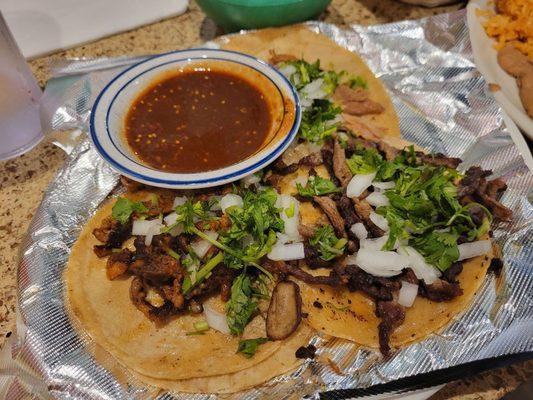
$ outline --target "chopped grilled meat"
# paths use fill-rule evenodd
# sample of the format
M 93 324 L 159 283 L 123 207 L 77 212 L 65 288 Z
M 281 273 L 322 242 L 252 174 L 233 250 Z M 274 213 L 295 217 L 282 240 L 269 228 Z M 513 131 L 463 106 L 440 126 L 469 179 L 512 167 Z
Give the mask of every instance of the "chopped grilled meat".
M 361 218 L 359 218 L 355 211 L 354 206 L 350 198 L 349 199 L 346 195 L 342 195 L 336 203 L 337 204 L 337 208 L 340 214 L 344 220 L 346 229 L 349 229 L 352 225 L 356 223 L 361 222 Z
M 333 269 L 328 276 L 314 276 L 304 271 L 296 265 L 282 261 L 274 261 L 265 259 L 262 265 L 270 271 L 270 272 L 285 275 L 290 275 L 308 284 L 319 284 L 331 286 L 340 286 L 343 282 Z
M 304 246 L 305 263 L 310 269 L 327 268 L 331 265 L 329 262 L 324 260 L 320 257 L 319 252 L 314 247 L 307 243 L 305 243 Z
M 442 279 L 450 283 L 457 283 L 457 276 L 461 273 L 463 269 L 463 265 L 462 262 L 458 261 L 451 264 L 451 265 L 447 270 L 446 269 L 442 275 Z
M 320 153 L 312 153 L 306 156 L 305 156 L 298 161 L 288 165 L 280 158 L 273 164 L 271 168 L 274 173 L 281 175 L 287 175 L 295 172 L 302 166 L 306 166 L 313 167 L 317 166 L 322 165 L 323 161 Z
M 488 208 L 496 219 L 503 221 L 510 221 L 512 218 L 512 211 L 508 208 L 495 199 L 485 194 L 479 194 L 479 200 L 484 206 Z
M 348 184 L 352 178 L 352 174 L 347 165 L 346 161 L 346 157 L 345 150 L 341 146 L 337 139 L 334 141 L 333 156 L 333 169 L 335 177 L 338 179 L 342 187 L 345 188 Z
M 112 280 L 122 275 L 127 272 L 132 259 L 133 253 L 128 249 L 124 249 L 117 253 L 112 253 L 107 260 L 106 267 L 106 275 L 108 279 Z
M 124 176 L 120 176 L 120 181 L 121 183 L 128 192 L 135 192 L 145 188 L 144 184 L 133 180 Z
M 367 140 L 368 144 L 372 143 L 371 147 L 376 148 L 377 144 L 380 140 L 383 134 L 383 130 L 378 128 L 367 122 L 363 122 L 359 116 L 349 115 L 343 114 L 344 119 L 343 123 L 343 127 L 357 133 L 358 134 L 358 138 Z
M 307 346 L 306 347 L 302 346 L 297 349 L 295 353 L 295 357 L 299 359 L 314 359 L 315 357 L 316 347 L 311 344 Z
M 379 327 L 379 338 L 380 350 L 384 357 L 391 357 L 390 339 L 391 333 L 405 321 L 405 311 L 403 307 L 394 301 L 379 301 L 376 305 L 376 314 L 381 320 Z
M 348 276 L 347 288 L 352 292 L 359 290 L 367 294 L 371 297 L 376 300 L 389 301 L 393 299 L 393 292 L 394 292 L 400 289 L 400 283 L 393 279 L 389 278 L 380 278 L 371 275 L 356 266 L 350 265 L 345 267 L 345 271 Z
M 346 238 L 347 236 L 345 229 L 345 223 L 343 219 L 338 210 L 334 200 L 328 197 L 322 196 L 313 196 L 313 201 L 319 205 L 328 218 L 335 231 L 336 236 L 342 238 Z
M 461 198 L 468 195 L 472 195 L 478 187 L 480 187 L 485 179 L 484 178 L 488 176 L 493 172 L 489 171 L 486 171 L 478 166 L 471 166 L 465 173 L 464 178 L 460 181 L 458 189 L 458 197 Z
M 428 285 L 423 282 L 419 289 L 419 294 L 433 301 L 438 302 L 448 301 L 463 294 L 463 292 L 458 283 L 451 283 L 443 279 L 439 279 L 432 283 L 433 284 Z
M 189 235 L 183 233 L 179 235 L 174 239 L 175 246 L 174 244 L 173 248 L 177 249 L 178 253 L 183 256 L 187 254 L 189 250 L 190 243 L 190 239 Z
M 152 282 L 166 282 L 178 278 L 182 279 L 185 272 L 180 263 L 175 259 L 166 253 L 164 248 L 157 246 L 145 246 L 143 240 L 138 237 L 134 243 L 136 250 L 135 258 L 129 267 L 129 271 L 135 275 L 139 276 Z
M 146 301 L 147 292 L 149 287 L 140 277 L 134 277 L 131 283 L 130 290 L 130 298 L 132 302 L 140 311 L 144 313 L 146 317 L 157 324 L 162 324 L 166 322 L 169 316 L 173 314 L 174 309 L 171 303 L 166 303 L 160 307 L 154 307 Z
M 189 306 L 192 313 L 198 314 L 203 312 L 203 308 L 202 304 L 198 301 L 194 299 L 191 299 L 189 302 Z
M 124 224 L 122 224 L 117 220 L 116 220 L 111 217 L 107 217 L 102 221 L 102 225 L 100 227 L 93 230 L 93 234 L 100 242 L 104 243 L 104 246 L 109 249 L 114 248 L 121 248 L 124 241 L 126 241 L 131 235 L 132 224 L 131 220 Z
M 308 239 L 314 236 L 316 229 L 315 227 L 307 225 L 301 224 L 298 227 L 298 231 L 302 237 Z M 308 198 L 306 197 L 305 197 L 306 199 Z
M 283 178 L 283 175 L 275 173 L 271 172 L 267 173 L 263 179 L 264 182 L 269 185 L 273 187 L 279 192 L 281 192 L 281 187 L 280 185 Z
M 498 199 L 501 194 L 507 189 L 507 186 L 505 182 L 500 178 L 496 178 L 487 182 L 487 184 L 485 188 L 485 194 L 490 197 L 494 199 Z
M 98 258 L 103 258 L 108 256 L 112 254 L 113 253 L 113 249 L 108 247 L 104 245 L 95 245 L 93 248 L 94 253 L 96 254 Z
M 463 161 L 459 158 L 448 157 L 441 153 L 430 154 L 426 154 L 422 152 L 415 152 L 421 162 L 435 166 L 444 166 L 452 169 L 456 169 L 458 165 Z
M 345 113 L 358 116 L 372 114 L 378 114 L 385 111 L 384 107 L 380 104 L 368 98 L 368 92 L 361 88 L 353 89 L 346 85 L 339 85 L 335 91 L 333 97 L 334 100 L 342 105 L 344 114 Z
M 290 54 L 278 54 L 274 52 L 276 51 L 271 51 L 269 61 L 270 64 L 275 65 L 279 64 L 283 62 L 291 61 L 295 61 L 299 59 L 298 58 Z
M 157 216 L 161 214 L 165 214 L 170 213 L 173 209 L 173 204 L 175 197 L 175 192 L 167 189 L 159 189 L 153 192 L 153 194 L 157 199 L 155 202 L 151 200 L 145 201 L 143 203 L 148 209 L 146 212 L 147 215 L 152 217 Z
M 384 154 L 386 160 L 391 161 L 395 159 L 396 157 L 401 151 L 395 147 L 388 144 L 383 141 L 378 141 L 377 144 L 378 149 Z
M 406 268 L 402 273 L 402 274 L 399 279 L 401 281 L 405 281 L 414 284 L 418 285 L 419 284 L 419 280 L 414 272 L 411 268 Z
M 182 293 L 182 286 L 183 276 L 175 279 L 171 285 L 164 285 L 160 287 L 163 293 L 165 300 L 170 301 L 176 309 L 181 309 L 185 306 L 185 301 L 184 297 Z
M 189 196 L 193 196 L 194 201 L 208 201 L 212 196 L 217 195 L 224 195 L 232 192 L 232 184 L 226 184 L 220 186 L 191 190 L 183 194 L 188 194 Z
M 327 142 L 322 148 L 321 153 L 324 165 L 328 171 L 330 180 L 337 186 L 341 186 L 340 182 L 335 174 L 333 163 L 333 148 L 330 142 Z
M 353 199 L 355 211 L 358 216 L 364 223 L 370 234 L 370 236 L 375 238 L 383 236 L 385 232 L 371 221 L 370 217 L 370 213 L 373 211 L 369 203 L 365 200 Z
M 489 271 L 490 271 L 494 272 L 496 276 L 499 276 L 503 268 L 503 262 L 501 258 L 492 258 L 489 267 Z
M 190 299 L 194 298 L 196 299 L 205 297 L 218 291 L 219 289 L 221 292 L 222 301 L 227 301 L 231 293 L 231 286 L 235 277 L 235 270 L 227 267 L 223 264 L 220 264 L 214 268 L 209 277 L 195 286 L 192 290 L 185 294 L 185 299 Z
M 319 153 L 312 153 L 302 158 L 298 163 L 299 165 L 313 167 L 318 166 L 323 164 L 323 160 L 321 154 Z

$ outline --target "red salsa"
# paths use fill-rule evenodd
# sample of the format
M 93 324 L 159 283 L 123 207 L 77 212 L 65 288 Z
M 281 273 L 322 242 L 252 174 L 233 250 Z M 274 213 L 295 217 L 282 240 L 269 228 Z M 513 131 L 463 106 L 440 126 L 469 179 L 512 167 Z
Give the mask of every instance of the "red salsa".
M 138 97 L 128 111 L 125 122 L 125 134 L 127 143 L 140 160 L 147 165 L 156 169 L 171 172 L 189 173 L 206 171 L 225 167 L 249 157 L 261 148 L 270 130 L 272 121 L 268 103 L 259 89 L 250 82 L 229 72 L 203 69 L 180 72 L 157 81 Z

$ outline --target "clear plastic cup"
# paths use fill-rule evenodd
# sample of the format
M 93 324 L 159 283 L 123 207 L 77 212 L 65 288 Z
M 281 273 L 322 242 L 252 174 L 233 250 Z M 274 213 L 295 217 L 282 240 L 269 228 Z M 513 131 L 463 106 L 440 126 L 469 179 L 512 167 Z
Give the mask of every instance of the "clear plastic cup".
M 1 13 L 0 14 L 0 160 L 5 160 L 23 154 L 35 146 L 43 137 L 39 114 L 39 102 L 42 92 L 35 78 L 31 72 L 14 39 Z

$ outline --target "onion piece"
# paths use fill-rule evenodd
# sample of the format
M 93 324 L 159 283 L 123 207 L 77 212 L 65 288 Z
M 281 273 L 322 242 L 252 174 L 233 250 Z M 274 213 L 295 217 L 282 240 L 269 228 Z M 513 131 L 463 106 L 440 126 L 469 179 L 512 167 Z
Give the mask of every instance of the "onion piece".
M 298 184 L 299 184 L 303 187 L 305 187 L 307 184 L 308 180 L 308 176 L 304 175 L 301 175 L 297 177 L 291 182 L 291 186 L 297 187 L 295 186 Z
M 376 175 L 376 172 L 368 174 L 360 174 L 354 175 L 348 184 L 346 191 L 346 195 L 351 198 L 359 197 L 367 188 L 371 185 L 372 181 Z
M 370 220 L 377 226 L 381 229 L 386 232 L 390 230 L 389 227 L 388 222 L 386 218 L 374 212 L 371 212 L 369 216 Z
M 285 77 L 290 78 L 290 76 L 296 72 L 298 72 L 297 71 L 294 65 L 287 64 L 278 69 Z
M 427 263 L 424 258 L 417 250 L 410 246 L 402 246 L 397 250 L 398 254 L 408 257 L 409 261 L 409 266 L 413 271 L 418 279 L 423 280 L 427 284 L 431 284 L 437 280 L 441 276 L 441 272 L 435 267 Z
M 281 194 L 283 195 L 278 196 L 277 203 L 281 209 L 280 216 L 284 223 L 284 232 L 291 240 L 296 241 L 302 241 L 298 228 L 299 220 L 299 202 L 292 196 L 285 194 Z M 290 210 L 289 215 L 287 215 L 287 210 Z
M 230 207 L 235 206 L 242 208 L 243 206 L 243 200 L 241 196 L 234 194 L 230 193 L 225 195 L 220 199 L 220 206 L 223 213 L 225 213 L 226 209 Z
M 378 238 L 372 239 L 364 239 L 360 240 L 360 246 L 361 248 L 365 248 L 369 250 L 381 250 L 388 240 L 389 236 L 388 235 L 384 235 L 384 236 Z M 393 247 L 393 249 L 394 249 L 398 248 L 398 244 L 397 241 Z
M 368 235 L 368 233 L 366 228 L 364 224 L 359 222 L 354 224 L 350 227 L 351 232 L 353 232 L 356 237 L 361 240 L 362 239 L 366 239 Z
M 389 199 L 383 194 L 379 192 L 371 192 L 365 199 L 370 205 L 375 207 L 388 206 L 389 204 Z
M 220 201 L 222 197 L 223 196 L 217 195 L 212 195 L 209 200 L 213 203 L 212 204 L 210 210 L 213 211 L 219 211 L 221 210 Z
M 243 178 L 242 177 L 243 186 L 247 188 L 253 185 L 260 183 L 261 179 L 260 177 L 255 174 L 251 174 L 247 176 Z
M 400 274 L 404 268 L 408 266 L 409 261 L 407 257 L 398 254 L 392 251 L 382 251 L 370 250 L 366 248 L 361 248 L 355 256 L 347 257 L 347 265 L 357 265 L 366 272 L 374 276 L 387 277 L 394 276 Z
M 155 219 L 153 220 L 134 220 L 132 226 L 132 235 L 137 236 L 145 236 L 145 245 L 150 247 L 153 237 L 160 234 L 163 227 L 162 221 L 159 219 Z
M 180 206 L 187 202 L 187 197 L 183 196 L 177 196 L 179 197 L 175 197 L 172 208 L 177 208 L 175 207 Z
M 418 285 L 405 281 L 401 281 L 401 288 L 399 292 L 398 303 L 405 307 L 411 307 L 417 295 L 418 291 Z
M 267 255 L 267 258 L 274 261 L 288 261 L 301 259 L 305 259 L 304 247 L 304 243 L 295 243 L 291 244 L 282 244 L 280 245 L 276 244 Z
M 379 189 L 380 191 L 383 190 L 391 189 L 395 187 L 395 182 L 391 181 L 383 182 L 376 181 L 372 182 L 372 184 L 373 187 Z
M 278 239 L 276 243 L 276 245 L 280 245 L 288 243 L 290 241 L 290 237 L 287 235 L 283 233 L 279 232 L 277 232 L 276 235 Z
M 492 244 L 490 240 L 482 240 L 478 241 L 466 243 L 458 244 L 459 256 L 458 261 L 484 255 L 490 252 L 492 248 Z
M 217 311 L 209 305 L 204 304 L 203 307 L 204 311 L 203 313 L 208 324 L 211 328 L 225 334 L 229 334 L 230 330 L 227 321 L 226 315 Z
M 174 224 L 175 223 L 176 223 L 178 216 L 176 212 L 173 212 L 165 216 L 163 220 L 166 225 L 169 226 Z
M 305 86 L 301 89 L 300 93 L 304 98 L 312 100 L 317 99 L 321 99 L 327 96 L 326 92 L 322 88 L 324 81 L 322 78 L 319 78 L 313 81 L 312 81 Z
M 201 259 L 205 256 L 212 245 L 210 242 L 204 239 L 194 241 L 191 245 L 191 247 L 195 254 Z M 213 231 L 205 231 L 204 234 L 205 234 L 209 237 L 215 240 L 218 238 L 218 233 Z

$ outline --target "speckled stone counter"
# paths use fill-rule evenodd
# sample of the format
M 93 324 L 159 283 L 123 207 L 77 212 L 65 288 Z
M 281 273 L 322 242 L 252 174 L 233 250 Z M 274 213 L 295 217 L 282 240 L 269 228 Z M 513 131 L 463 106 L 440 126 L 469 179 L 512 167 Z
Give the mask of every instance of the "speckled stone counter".
M 30 152 L 13 160 L 0 164 L 0 346 L 15 326 L 16 275 L 19 245 L 47 186 L 66 158 L 63 152 L 46 139 Z M 69 50 L 31 61 L 30 66 L 43 87 L 49 77 L 47 67 L 51 59 L 69 57 L 93 57 L 149 54 L 190 47 L 211 38 L 218 32 L 212 21 L 208 20 L 195 3 L 191 3 L 187 12 L 183 15 L 106 38 Z M 334 0 L 320 19 L 343 26 L 354 23 L 366 25 L 418 18 L 455 10 L 463 5 L 456 5 L 429 9 L 401 4 L 392 0 Z M 532 361 L 481 374 L 472 378 L 450 383 L 430 399 L 434 400 L 455 399 L 498 399 L 521 383 L 533 377 L 533 363 Z

